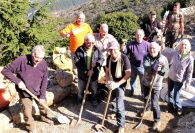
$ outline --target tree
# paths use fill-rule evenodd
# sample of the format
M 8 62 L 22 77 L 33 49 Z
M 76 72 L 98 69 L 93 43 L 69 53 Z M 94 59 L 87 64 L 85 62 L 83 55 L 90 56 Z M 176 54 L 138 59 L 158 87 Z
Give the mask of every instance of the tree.
M 109 33 L 113 35 L 119 42 L 123 39 L 132 40 L 135 36 L 135 32 L 139 27 L 138 21 L 138 17 L 131 12 L 130 11 L 126 12 L 117 12 L 105 14 L 100 15 L 94 22 L 95 27 L 94 29 L 98 32 L 99 24 L 103 23 L 107 23 L 109 27 Z
M 44 4 L 32 3 L 28 1 L 30 0 L 1 0 L 0 3 L 0 48 L 1 52 L 0 61 L 1 65 L 5 65 L 18 56 L 27 54 L 31 52 L 32 47 L 38 44 L 42 44 L 45 47 L 47 54 L 51 52 L 53 48 L 56 44 L 60 44 L 65 43 L 60 38 L 56 29 L 57 25 L 62 21 L 58 20 L 58 21 L 50 16 L 49 15 L 49 5 L 48 3 Z M 31 13 L 32 13 L 31 17 L 27 16 Z

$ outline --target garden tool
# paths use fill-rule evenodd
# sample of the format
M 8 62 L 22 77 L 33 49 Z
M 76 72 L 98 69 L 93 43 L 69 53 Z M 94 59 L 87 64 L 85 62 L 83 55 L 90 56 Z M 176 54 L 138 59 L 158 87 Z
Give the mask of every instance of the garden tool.
M 82 103 L 81 105 L 79 114 L 77 122 L 74 118 L 72 121 L 70 125 L 72 127 L 78 125 L 80 123 L 83 110 L 84 105 L 86 100 L 87 95 L 90 94 L 89 89 L 89 85 L 91 80 L 91 76 L 89 76 L 86 87 L 86 89 L 85 89 L 83 98 Z
M 26 88 L 22 89 L 25 91 L 30 95 L 41 105 L 48 111 L 49 111 L 54 115 L 54 119 L 55 117 L 59 123 L 64 124 L 69 124 L 70 122 L 70 121 L 67 117 L 62 115 L 58 113 L 56 113 L 52 110 L 46 105 L 45 104 L 40 102 L 38 98 L 31 92 Z
M 146 109 L 148 105 L 149 101 L 151 97 L 152 89 L 154 85 L 154 84 L 156 81 L 157 73 L 155 73 L 153 78 L 151 86 L 149 92 L 147 100 L 145 105 L 144 110 L 142 114 L 143 114 L 141 119 L 139 123 L 133 128 L 135 129 L 139 129 L 141 127 L 144 117 L 144 115 L 146 111 Z
M 95 125 L 95 129 L 98 131 L 102 130 L 100 131 L 102 131 L 106 130 L 106 126 L 105 128 L 104 123 L 106 116 L 109 104 L 112 91 L 112 89 L 109 89 L 108 97 L 107 100 L 105 109 L 103 117 L 101 124 L 99 124 Z

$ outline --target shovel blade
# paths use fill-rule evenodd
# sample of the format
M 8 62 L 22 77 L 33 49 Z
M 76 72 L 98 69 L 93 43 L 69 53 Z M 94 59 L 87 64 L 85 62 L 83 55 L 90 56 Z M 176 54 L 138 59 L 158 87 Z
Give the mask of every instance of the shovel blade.
M 58 114 L 57 116 L 56 114 L 56 119 L 57 119 L 59 123 L 64 124 L 69 124 L 70 123 L 70 119 L 69 119 L 65 116 Z

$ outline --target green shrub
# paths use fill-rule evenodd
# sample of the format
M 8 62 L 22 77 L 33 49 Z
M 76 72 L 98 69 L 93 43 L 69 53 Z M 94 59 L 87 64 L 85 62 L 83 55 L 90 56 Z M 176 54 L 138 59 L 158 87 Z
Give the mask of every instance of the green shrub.
M 29 54 L 31 51 L 32 47 L 33 47 L 38 44 L 42 44 L 45 47 L 47 54 L 50 53 L 55 45 L 63 45 L 64 42 L 59 35 L 58 31 L 56 29 L 57 25 L 62 21 L 58 20 L 53 19 L 55 18 L 49 17 L 49 4 L 43 5 L 38 4 L 34 3 L 30 3 L 29 0 L 1 0 L 0 3 L 1 6 L 0 11 L 0 51 L 1 49 L 0 63 L 1 65 L 5 65 L 10 62 L 15 58 L 22 55 Z M 31 9 L 37 9 L 31 17 L 27 15 Z
M 99 26 L 99 25 L 103 23 L 107 23 L 109 27 L 109 33 L 113 35 L 119 42 L 123 39 L 131 40 L 133 39 L 135 35 L 135 31 L 139 28 L 139 24 L 137 23 L 138 17 L 131 12 L 129 11 L 127 12 L 117 12 L 105 14 L 100 15 L 94 22 L 94 31 L 98 32 Z

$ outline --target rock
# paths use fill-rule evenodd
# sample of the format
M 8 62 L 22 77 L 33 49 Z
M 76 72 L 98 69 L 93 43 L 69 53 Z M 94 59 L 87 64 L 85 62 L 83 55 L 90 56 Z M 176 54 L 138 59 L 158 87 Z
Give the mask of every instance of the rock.
M 195 112 L 192 112 L 188 114 L 179 119 L 179 120 L 177 124 L 177 128 L 173 130 L 173 133 L 194 133 L 195 131 L 195 125 L 194 127 L 195 123 Z
M 71 90 L 71 89 L 72 88 L 68 87 L 63 88 L 58 85 L 54 85 L 56 86 L 50 87 L 51 88 L 47 89 L 47 92 L 46 97 L 48 106 L 49 106 L 55 103 L 59 103 L 61 101 L 67 96 L 70 94 Z
M 20 124 L 18 123 L 24 122 L 22 111 L 22 105 L 19 103 L 18 103 L 14 104 L 14 105 L 9 107 L 8 110 L 10 113 L 12 117 L 9 119 L 14 120 L 12 121 L 16 124 Z
M 6 110 L 5 110 L 1 112 L 0 115 L 0 124 L 1 122 L 0 127 L 0 132 L 2 133 L 6 130 L 10 128 L 11 128 L 10 125 L 11 119 L 12 117 L 10 113 Z
M 78 94 L 78 83 L 73 82 L 71 85 L 71 94 Z
M 73 74 L 69 72 L 58 70 L 60 71 L 57 71 L 55 78 L 58 84 L 63 88 L 72 84 L 73 80 Z

